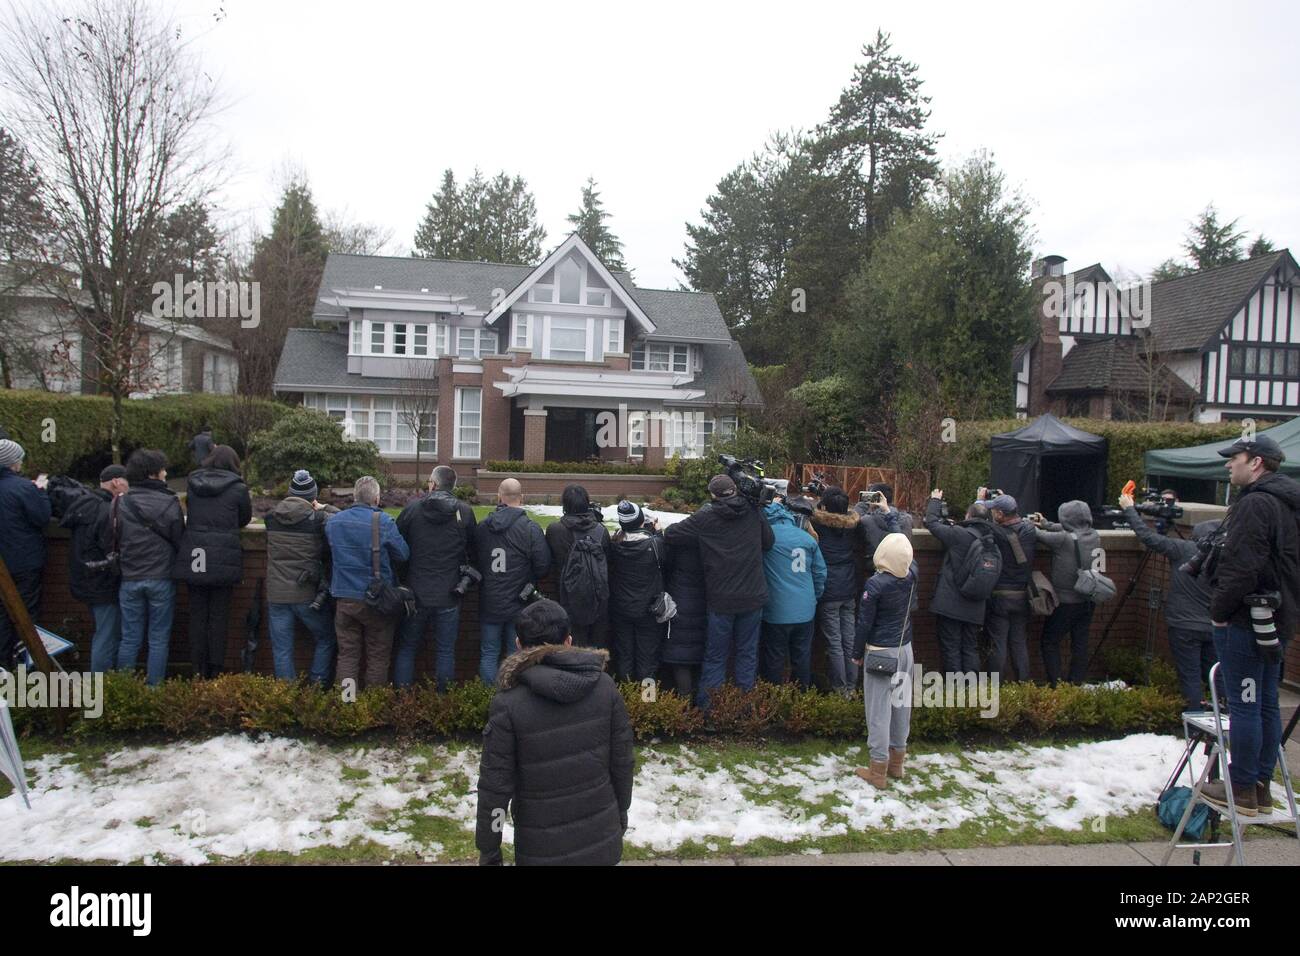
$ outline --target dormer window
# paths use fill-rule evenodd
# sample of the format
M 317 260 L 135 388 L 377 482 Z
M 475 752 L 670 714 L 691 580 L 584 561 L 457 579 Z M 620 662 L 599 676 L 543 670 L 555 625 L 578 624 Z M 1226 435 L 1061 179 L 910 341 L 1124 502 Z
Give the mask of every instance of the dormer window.
M 648 343 L 643 341 L 634 346 L 631 357 L 631 369 L 636 370 L 684 373 L 689 370 L 689 348 L 686 344 Z

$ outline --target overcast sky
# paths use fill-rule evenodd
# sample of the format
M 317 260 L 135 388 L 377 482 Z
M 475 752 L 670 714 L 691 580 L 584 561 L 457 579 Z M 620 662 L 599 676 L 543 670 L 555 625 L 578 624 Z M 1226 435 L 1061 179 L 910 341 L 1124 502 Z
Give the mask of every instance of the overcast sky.
M 812 127 L 823 119 L 878 27 L 892 33 L 895 51 L 918 64 L 945 164 L 986 148 L 1032 203 L 1037 252 L 1063 254 L 1074 269 L 1095 261 L 1141 273 L 1178 251 L 1188 221 L 1210 201 L 1252 234 L 1263 232 L 1279 247 L 1300 243 L 1300 125 L 1297 121 L 1299 5 L 1285 2 L 1227 3 L 888 3 L 517 3 L 293 2 L 185 0 L 174 8 L 232 104 L 219 119 L 236 156 L 223 204 L 229 218 L 266 224 L 277 197 L 277 174 L 288 162 L 306 169 L 319 206 L 392 228 L 395 252 L 404 253 L 444 167 L 463 179 L 475 168 L 522 174 L 535 194 L 549 249 L 563 237 L 587 175 L 594 175 L 640 286 L 677 288 L 685 233 L 720 177 L 761 146 L 772 130 Z

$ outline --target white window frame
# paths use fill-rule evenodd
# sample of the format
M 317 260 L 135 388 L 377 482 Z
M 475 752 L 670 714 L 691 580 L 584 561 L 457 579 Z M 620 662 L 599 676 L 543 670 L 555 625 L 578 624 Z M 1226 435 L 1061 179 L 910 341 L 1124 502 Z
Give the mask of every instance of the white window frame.
M 554 359 L 558 361 L 590 361 L 593 320 L 585 317 L 564 315 L 559 317 L 545 316 L 545 346 L 544 357 L 548 359 Z M 584 344 L 580 356 L 575 357 L 572 355 L 556 356 L 553 341 L 553 327 L 556 320 L 566 323 L 582 323 L 585 331 Z M 577 328 L 564 328 L 559 331 L 572 332 L 579 332 Z M 563 349 L 569 353 L 577 353 L 579 349 Z
M 623 319 L 605 319 L 605 353 L 623 353 Z
M 533 329 L 535 316 L 529 313 L 512 314 L 511 348 L 531 350 L 533 343 Z
M 364 341 L 363 332 L 363 322 L 360 320 L 351 320 L 349 324 L 349 355 L 360 355 Z
M 482 389 L 478 387 L 456 387 L 454 399 L 454 459 L 463 460 L 480 460 L 482 451 Z M 478 399 L 477 420 L 475 425 L 467 426 L 462 423 L 464 396 L 470 392 L 477 393 Z M 462 428 L 472 427 L 477 435 L 476 439 L 471 442 L 465 440 L 462 435 Z M 475 454 L 466 455 L 466 446 L 471 444 L 475 446 Z

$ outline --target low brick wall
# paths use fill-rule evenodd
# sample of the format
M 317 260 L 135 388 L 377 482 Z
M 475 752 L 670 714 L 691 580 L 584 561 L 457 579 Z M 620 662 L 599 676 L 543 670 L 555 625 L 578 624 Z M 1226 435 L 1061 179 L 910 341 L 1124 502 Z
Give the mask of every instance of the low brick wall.
M 49 550 L 39 623 L 76 642 L 79 658 L 75 666 L 88 667 L 93 622 L 87 606 L 71 597 L 68 588 L 67 555 L 70 540 L 66 531 L 52 527 L 48 534 Z M 266 576 L 265 534 L 259 526 L 243 531 L 244 579 L 234 590 L 225 664 L 229 670 L 242 670 L 240 655 L 245 643 L 247 614 L 253 601 L 257 580 Z M 926 668 L 935 669 L 940 665 L 934 618 L 928 611 L 943 553 L 937 541 L 920 528 L 913 534 L 921 578 L 919 593 L 920 612 L 914 619 L 915 658 Z M 1151 556 L 1136 587 L 1116 619 L 1104 646 L 1143 648 L 1151 612 L 1147 597 L 1152 585 L 1165 589 L 1169 567 L 1163 557 Z M 1102 531 L 1107 557 L 1107 571 L 1123 593 L 1139 564 L 1144 551 L 1130 532 Z M 456 678 L 469 681 L 477 674 L 479 650 L 476 591 L 462 608 L 460 637 L 456 650 Z M 190 671 L 188 645 L 188 595 L 184 585 L 179 586 L 168 673 L 182 674 Z M 272 673 L 271 649 L 263 612 L 254 669 L 261 673 Z M 1034 677 L 1043 677 L 1039 640 L 1043 619 L 1034 618 L 1030 627 L 1030 658 Z M 1092 625 L 1090 648 L 1095 648 L 1118 604 L 1113 602 L 1099 608 Z M 1300 685 L 1300 641 L 1292 641 L 1284 675 L 1289 683 Z M 312 653 L 305 633 L 300 629 L 295 653 L 299 670 L 307 671 Z M 1163 620 L 1155 620 L 1155 645 L 1158 656 L 1169 659 Z M 431 651 L 427 641 L 417 660 L 417 675 L 432 673 Z M 820 640 L 814 642 L 814 672 L 823 671 L 824 646 Z M 1046 554 L 1039 554 L 1037 567 L 1047 573 L 1051 562 Z M 552 581 L 543 582 L 543 593 L 554 594 Z

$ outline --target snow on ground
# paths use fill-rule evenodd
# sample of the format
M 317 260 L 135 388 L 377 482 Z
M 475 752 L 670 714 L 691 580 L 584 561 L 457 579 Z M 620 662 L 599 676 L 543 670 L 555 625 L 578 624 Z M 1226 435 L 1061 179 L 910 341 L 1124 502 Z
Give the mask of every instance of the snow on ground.
M 239 857 L 262 850 L 295 852 L 367 839 L 397 852 L 437 860 L 445 848 L 404 831 L 419 814 L 459 821 L 468 836 L 474 829 L 478 751 L 471 747 L 434 747 L 430 761 L 395 747 L 345 748 L 283 738 L 228 735 L 200 742 L 123 749 L 84 769 L 68 755 L 53 755 L 30 761 L 32 811 L 14 793 L 0 801 L 0 860 L 87 860 L 201 863 L 211 858 Z M 637 846 L 668 853 L 690 839 L 717 848 L 719 838 L 740 846 L 762 836 L 784 842 L 841 835 L 852 829 L 912 829 L 932 833 L 974 820 L 1000 826 L 1078 830 L 1106 816 L 1126 814 L 1151 806 L 1183 747 L 1176 737 L 1142 734 L 1116 740 L 1061 747 L 1026 747 L 909 756 L 907 779 L 878 792 L 852 773 L 867 757 L 862 747 L 836 743 L 814 757 L 774 754 L 726 769 L 717 765 L 716 750 L 643 746 L 626 839 Z M 509 823 L 503 838 L 514 839 Z
M 644 506 L 643 510 L 647 517 L 652 518 L 658 522 L 661 528 L 685 519 L 688 515 L 684 513 L 658 511 Z M 562 507 L 557 505 L 524 505 L 525 509 L 540 516 L 560 517 L 563 513 Z M 617 504 L 602 508 L 602 513 L 604 520 L 617 526 Z

